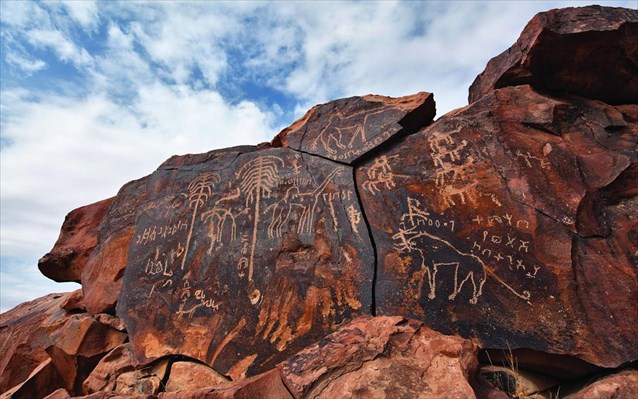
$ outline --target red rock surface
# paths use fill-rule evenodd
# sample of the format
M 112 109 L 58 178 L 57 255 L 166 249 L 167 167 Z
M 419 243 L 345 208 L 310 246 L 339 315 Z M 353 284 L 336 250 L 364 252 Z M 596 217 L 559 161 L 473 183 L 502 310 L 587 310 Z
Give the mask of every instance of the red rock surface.
M 65 324 L 70 315 L 59 306 L 67 299 L 67 294 L 50 294 L 48 295 L 22 304 L 7 312 L 0 314 L 0 392 L 4 392 L 24 381 L 31 373 L 37 367 L 43 362 L 50 360 L 45 350 L 52 342 L 51 336 Z
M 98 244 L 91 254 L 81 276 L 81 281 L 84 293 L 84 300 L 88 310 L 91 314 L 106 313 L 114 313 L 115 308 L 122 284 L 122 278 L 127 261 L 129 244 L 134 238 L 134 226 L 138 207 L 146 198 L 146 177 L 128 183 L 121 188 L 103 219 L 98 231 L 99 240 Z
M 52 360 L 53 364 L 64 381 L 64 387 L 71 392 L 82 392 L 82 383 L 104 355 L 124 342 L 128 338 L 125 334 L 99 322 L 87 314 L 77 314 L 71 316 L 62 327 L 51 336 L 52 344 L 46 350 Z
M 38 267 L 43 274 L 55 281 L 62 282 L 80 282 L 82 272 L 90 256 L 98 241 L 98 228 L 110 206 L 114 198 L 109 198 L 71 211 L 66 217 L 62 226 L 60 235 L 52 250 L 38 261 Z
M 495 89 L 510 86 L 529 84 L 538 89 L 559 92 L 567 92 L 604 101 L 613 104 L 638 103 L 638 48 L 635 44 L 638 36 L 638 11 L 634 9 L 589 6 L 587 7 L 557 9 L 537 14 L 527 25 L 514 45 L 490 61 L 487 66 L 470 87 L 469 101 L 474 102 Z
M 170 392 L 188 390 L 194 390 L 202 388 L 207 388 L 219 385 L 227 382 L 230 380 L 213 369 L 205 365 L 188 361 L 179 361 L 170 364 L 170 374 L 165 387 L 165 392 Z
M 564 399 L 629 399 L 638 397 L 638 371 L 633 369 L 628 369 L 615 374 L 610 375 L 590 383 L 589 385 L 575 393 L 564 396 Z
M 318 343 L 302 351 L 279 365 L 284 382 L 296 398 L 331 398 L 344 397 L 379 398 L 476 398 L 472 384 L 479 385 L 476 377 L 478 362 L 476 356 L 478 348 L 472 341 L 452 336 L 445 336 L 426 327 L 420 322 L 399 317 L 360 317 Z
M 4 392 L 0 395 L 0 399 L 32 399 L 41 398 L 61 387 L 62 381 L 50 358 L 46 359 L 31 371 L 30 375 L 23 381 L 9 390 Z
M 303 152 L 318 155 L 332 160 L 350 164 L 371 150 L 378 147 L 393 137 L 412 133 L 431 122 L 435 114 L 435 104 L 431 93 L 420 92 L 414 95 L 396 98 L 374 95 L 346 98 L 315 106 L 302 117 L 280 133 L 273 141 L 274 146 L 286 146 Z
M 378 261 L 376 300 L 378 314 L 400 314 L 425 321 L 428 326 L 447 333 L 478 338 L 484 348 L 527 348 L 550 353 L 571 355 L 602 367 L 615 367 L 638 358 L 638 339 L 634 327 L 638 322 L 638 297 L 637 258 L 638 210 L 635 197 L 638 132 L 635 106 L 613 107 L 597 101 L 566 97 L 560 98 L 541 95 L 526 85 L 495 90 L 475 103 L 447 115 L 356 169 L 365 214 L 376 215 L 370 220 Z M 382 174 L 391 177 L 389 184 L 378 178 Z
M 134 234 L 130 240 L 123 286 L 116 313 L 125 322 L 138 362 L 145 363 L 166 355 L 181 354 L 200 360 L 236 380 L 270 369 L 289 355 L 329 333 L 340 323 L 370 312 L 374 258 L 373 251 L 357 200 L 352 168 L 286 148 L 240 147 L 197 156 L 171 159 L 145 180 L 144 201 L 139 203 Z M 115 202 L 130 203 L 119 196 Z

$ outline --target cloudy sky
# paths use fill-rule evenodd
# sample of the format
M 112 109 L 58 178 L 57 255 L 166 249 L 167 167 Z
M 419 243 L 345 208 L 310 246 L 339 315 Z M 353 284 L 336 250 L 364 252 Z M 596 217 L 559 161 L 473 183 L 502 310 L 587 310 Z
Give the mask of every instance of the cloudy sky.
M 552 8 L 588 4 L 574 1 L 336 2 L 116 2 L 70 1 L 52 2 L 1 0 L 0 161 L 1 238 L 0 249 L 0 305 L 3 312 L 19 303 L 52 292 L 69 291 L 79 286 L 51 282 L 38 273 L 37 260 L 53 246 L 65 215 L 73 209 L 114 195 L 124 183 L 152 172 L 164 160 L 173 154 L 196 153 L 224 147 L 265 142 L 315 104 L 342 97 L 371 93 L 398 96 L 424 91 L 434 92 L 439 115 L 467 103 L 467 88 L 489 59 L 509 47 L 534 13 Z M 635 8 L 635 0 L 604 3 Z

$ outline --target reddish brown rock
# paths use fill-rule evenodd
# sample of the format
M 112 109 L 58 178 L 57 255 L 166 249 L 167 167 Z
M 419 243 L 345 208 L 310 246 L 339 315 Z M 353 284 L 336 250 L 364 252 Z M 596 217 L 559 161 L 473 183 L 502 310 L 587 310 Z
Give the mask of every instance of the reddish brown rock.
M 83 393 L 88 394 L 102 391 L 107 392 L 111 392 L 116 391 L 116 383 L 119 375 L 135 370 L 131 344 L 125 343 L 115 348 L 102 358 L 87 378 L 83 381 Z
M 59 306 L 67 299 L 68 294 L 51 294 L 32 301 L 24 303 L 0 315 L 0 392 L 4 392 L 26 380 L 34 369 L 43 363 L 50 360 L 45 350 L 51 343 L 50 335 L 63 326 L 69 317 L 68 313 Z
M 374 95 L 346 98 L 315 106 L 303 117 L 281 132 L 273 141 L 274 146 L 284 146 L 337 161 L 350 164 L 371 150 L 381 145 L 392 137 L 413 133 L 433 120 L 435 113 L 435 104 L 431 93 L 420 92 L 414 95 L 396 98 Z
M 95 319 L 101 323 L 109 326 L 114 329 L 122 332 L 126 332 L 126 328 L 122 321 L 118 317 L 105 313 L 99 313 L 94 316 Z
M 125 334 L 99 322 L 87 314 L 78 314 L 70 317 L 63 326 L 51 335 L 52 344 L 46 350 L 58 372 L 64 381 L 64 388 L 72 392 L 82 393 L 82 384 L 102 357 L 107 353 L 124 342 L 127 338 Z
M 67 390 L 63 388 L 59 388 L 50 394 L 45 397 L 44 399 L 67 399 L 71 398 L 71 396 Z
M 529 85 L 497 89 L 471 105 L 447 115 L 357 168 L 356 174 L 365 214 L 376 216 L 369 219 L 377 251 L 376 314 L 399 314 L 419 319 L 439 331 L 478 338 L 484 348 L 529 348 L 537 351 L 573 356 L 602 367 L 613 367 L 638 358 L 638 339 L 634 327 L 638 322 L 637 236 L 638 232 L 638 211 L 635 194 L 638 133 L 635 105 L 616 108 L 594 100 L 546 97 L 533 91 Z
M 5 392 L 0 395 L 0 399 L 29 399 L 42 398 L 50 394 L 61 386 L 62 380 L 58 374 L 50 359 L 46 359 L 35 368 L 25 380 L 18 385 Z
M 169 367 L 169 359 L 162 359 L 147 365 L 136 367 L 130 342 L 117 347 L 103 357 L 83 383 L 82 392 L 88 394 L 103 392 L 113 392 L 124 395 L 153 395 L 166 388 L 162 381 L 166 380 Z
M 368 234 L 359 206 L 351 168 L 314 156 L 283 148 L 259 147 L 242 147 L 169 160 L 145 180 L 143 202 L 127 201 L 126 194 L 120 194 L 111 209 L 118 209 L 118 204 L 138 207 L 134 234 L 130 239 L 123 285 L 116 313 L 124 321 L 138 361 L 143 364 L 166 355 L 181 354 L 200 360 L 235 380 L 267 370 L 293 353 L 330 332 L 341 323 L 370 312 L 374 257 Z
M 114 313 L 117 300 L 122 284 L 122 279 L 128 256 L 128 249 L 135 231 L 134 225 L 138 207 L 146 198 L 146 177 L 129 183 L 122 187 L 117 195 L 99 227 L 98 234 L 99 238 L 98 244 L 92 252 L 82 273 L 81 279 L 86 307 L 91 314 L 106 313 Z
M 564 396 L 564 399 L 629 399 L 638 397 L 638 370 L 628 369 L 623 371 L 613 374 L 592 382 L 584 388 L 575 393 Z
M 60 235 L 52 250 L 38 261 L 38 267 L 43 274 L 55 281 L 62 282 L 80 282 L 82 272 L 90 256 L 98 241 L 98 228 L 114 198 L 110 198 L 71 211 L 66 217 L 61 230 Z
M 383 398 L 395 397 L 416 398 L 476 398 L 472 384 L 477 384 L 476 375 L 478 364 L 476 356 L 478 347 L 470 341 L 459 337 L 445 336 L 425 327 L 419 322 L 398 317 L 360 317 L 318 343 L 302 351 L 279 365 L 284 382 L 296 398 L 325 398 L 348 397 Z
M 60 307 L 68 312 L 85 312 L 86 308 L 84 304 L 83 295 L 82 289 L 78 289 L 65 296 L 65 298 L 60 305 Z
M 205 365 L 197 363 L 184 361 L 179 361 L 171 364 L 170 369 L 170 373 L 164 391 L 169 392 L 187 390 L 194 390 L 202 388 L 207 388 L 219 385 L 227 382 L 230 380 L 213 369 Z
M 633 9 L 588 6 L 586 7 L 557 9 L 537 14 L 527 25 L 514 45 L 490 61 L 487 66 L 470 87 L 469 101 L 474 102 L 495 89 L 510 86 L 529 84 L 537 89 L 571 93 L 590 98 L 602 100 L 611 104 L 638 103 L 638 48 L 635 44 L 638 39 L 638 11 Z
M 159 399 L 294 399 L 283 383 L 278 369 L 273 369 L 264 373 L 249 378 L 220 385 L 210 388 L 195 390 L 161 393 L 158 396 Z

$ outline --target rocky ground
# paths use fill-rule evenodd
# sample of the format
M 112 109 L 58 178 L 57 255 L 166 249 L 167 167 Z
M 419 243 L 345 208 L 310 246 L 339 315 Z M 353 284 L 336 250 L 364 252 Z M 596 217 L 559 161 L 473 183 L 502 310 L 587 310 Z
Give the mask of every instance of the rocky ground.
M 152 174 L 124 185 L 116 197 L 74 210 L 66 217 L 57 244 L 38 264 L 43 274 L 56 281 L 80 281 L 82 290 L 45 296 L 0 315 L 0 398 L 339 398 L 637 398 L 638 390 L 638 126 L 638 10 L 592 6 L 547 11 L 532 18 L 513 47 L 491 60 L 469 89 L 469 105 L 435 119 L 434 95 L 424 92 L 398 99 L 374 95 L 342 99 L 316 106 L 268 143 L 172 157 Z

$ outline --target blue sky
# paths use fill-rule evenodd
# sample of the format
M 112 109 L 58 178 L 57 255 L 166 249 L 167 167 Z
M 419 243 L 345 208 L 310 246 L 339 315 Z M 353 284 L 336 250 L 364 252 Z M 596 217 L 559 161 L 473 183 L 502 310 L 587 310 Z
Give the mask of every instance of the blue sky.
M 0 1 L 0 212 L 0 307 L 3 312 L 19 303 L 48 293 L 73 290 L 78 285 L 53 283 L 38 273 L 37 260 L 53 246 L 65 216 L 70 210 L 114 195 L 122 184 L 150 173 L 164 160 L 173 154 L 196 153 L 230 146 L 267 141 L 313 105 L 337 98 L 370 93 L 397 96 L 423 91 L 434 92 L 439 116 L 467 103 L 467 88 L 489 59 L 510 47 L 533 14 L 555 7 L 588 5 L 578 1 L 325 2 L 173 2 L 15 1 Z M 636 8 L 635 1 L 608 2 L 604 4 Z

